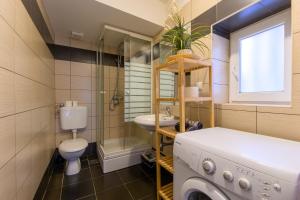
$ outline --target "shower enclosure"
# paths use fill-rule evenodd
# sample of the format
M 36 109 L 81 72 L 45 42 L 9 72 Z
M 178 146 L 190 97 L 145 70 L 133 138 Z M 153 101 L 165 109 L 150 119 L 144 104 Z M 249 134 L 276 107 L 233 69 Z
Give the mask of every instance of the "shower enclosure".
M 140 155 L 152 147 L 152 136 L 145 130 L 137 126 L 132 120 L 137 116 L 151 113 L 151 97 L 152 47 L 152 39 L 141 35 L 129 32 L 106 25 L 97 42 L 97 56 L 96 79 L 97 83 L 96 100 L 97 132 L 96 130 L 98 152 L 102 168 L 105 173 L 133 165 L 140 162 Z

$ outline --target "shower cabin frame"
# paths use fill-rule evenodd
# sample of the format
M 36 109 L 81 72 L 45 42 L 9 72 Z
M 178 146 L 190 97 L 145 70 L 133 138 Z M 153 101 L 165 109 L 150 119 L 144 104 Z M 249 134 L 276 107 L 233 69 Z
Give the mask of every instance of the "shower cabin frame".
M 104 120 L 104 116 L 105 115 L 100 113 L 100 106 L 104 106 L 104 100 L 105 90 L 102 84 L 102 88 L 98 89 L 100 86 L 99 84 L 101 80 L 99 80 L 100 73 L 99 68 L 103 66 L 103 48 L 102 51 L 100 49 L 101 42 L 104 40 L 105 31 L 109 30 L 112 31 L 127 35 L 132 38 L 135 38 L 150 42 L 150 49 L 151 57 L 150 61 L 151 71 L 151 89 L 153 86 L 153 43 L 153 39 L 150 37 L 128 31 L 108 25 L 104 25 L 103 30 L 99 36 L 96 45 L 97 43 L 97 62 L 96 66 L 97 78 L 96 85 L 97 83 L 96 98 L 96 119 L 97 121 L 96 140 L 98 157 L 104 173 L 110 172 L 137 164 L 141 162 L 141 154 L 146 150 L 152 148 L 152 137 L 151 140 L 151 144 L 146 148 L 134 149 L 134 150 L 125 148 L 121 151 L 107 154 L 105 153 L 104 138 L 104 130 L 99 130 L 104 128 L 104 121 L 103 121 L 101 125 L 101 120 Z M 153 111 L 153 107 L 152 105 L 153 95 L 151 91 L 151 114 Z M 100 98 L 102 98 L 102 102 L 100 102 Z M 103 132 L 101 136 L 101 131 Z M 104 111 L 104 108 L 101 109 Z M 102 95 L 102 97 L 99 96 Z

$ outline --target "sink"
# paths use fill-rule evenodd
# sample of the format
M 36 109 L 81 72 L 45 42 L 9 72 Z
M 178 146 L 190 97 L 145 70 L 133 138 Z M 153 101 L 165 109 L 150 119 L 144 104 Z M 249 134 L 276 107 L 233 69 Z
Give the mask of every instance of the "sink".
M 141 127 L 151 132 L 155 131 L 155 115 L 153 114 L 151 115 L 145 115 L 139 116 L 134 119 L 134 122 L 140 126 Z M 165 114 L 159 114 L 160 127 L 175 126 L 175 124 L 179 121 L 175 119 L 174 120 L 174 116 L 169 116 Z

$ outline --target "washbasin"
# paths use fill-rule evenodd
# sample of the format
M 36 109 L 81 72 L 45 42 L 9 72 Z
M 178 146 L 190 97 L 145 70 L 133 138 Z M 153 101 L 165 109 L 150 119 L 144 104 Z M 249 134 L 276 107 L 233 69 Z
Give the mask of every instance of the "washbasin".
M 149 115 L 142 115 L 135 118 L 134 121 L 137 124 L 141 127 L 151 132 L 155 131 L 155 115 L 153 114 Z M 165 114 L 159 114 L 160 127 L 175 126 L 175 124 L 179 121 L 175 119 L 174 116 L 170 116 Z

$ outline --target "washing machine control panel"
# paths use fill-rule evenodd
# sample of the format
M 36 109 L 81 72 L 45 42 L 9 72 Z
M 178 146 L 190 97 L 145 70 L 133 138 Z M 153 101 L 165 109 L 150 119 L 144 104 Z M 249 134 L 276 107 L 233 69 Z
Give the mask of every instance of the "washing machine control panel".
M 201 155 L 199 156 L 198 167 L 196 171 L 207 179 L 224 188 L 247 199 L 263 200 L 272 200 L 293 199 L 292 195 L 294 192 L 294 188 L 285 181 L 249 168 L 244 166 L 240 164 L 224 158 L 211 154 L 207 152 L 201 152 Z

